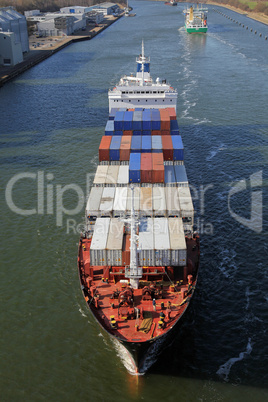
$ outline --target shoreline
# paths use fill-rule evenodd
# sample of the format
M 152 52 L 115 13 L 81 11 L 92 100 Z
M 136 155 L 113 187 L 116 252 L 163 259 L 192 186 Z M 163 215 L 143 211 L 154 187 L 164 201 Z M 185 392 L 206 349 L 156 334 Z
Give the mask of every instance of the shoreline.
M 92 25 L 87 27 L 85 31 L 79 31 L 79 34 L 63 37 L 51 37 L 39 38 L 32 36 L 29 37 L 29 52 L 25 54 L 22 62 L 14 66 L 0 66 L 0 88 L 6 83 L 54 54 L 72 43 L 81 41 L 90 40 L 106 29 L 112 24 L 122 17 L 124 13 L 116 17 L 110 16 L 106 16 L 104 21 L 96 27 Z
M 217 6 L 228 9 L 242 15 L 244 15 L 251 19 L 255 20 L 262 23 L 266 25 L 268 25 L 268 16 L 264 15 L 266 14 L 258 13 L 254 13 L 254 11 L 245 11 L 238 8 L 236 8 L 227 4 L 222 4 L 215 2 L 211 1 L 207 1 L 203 4 L 207 4 Z

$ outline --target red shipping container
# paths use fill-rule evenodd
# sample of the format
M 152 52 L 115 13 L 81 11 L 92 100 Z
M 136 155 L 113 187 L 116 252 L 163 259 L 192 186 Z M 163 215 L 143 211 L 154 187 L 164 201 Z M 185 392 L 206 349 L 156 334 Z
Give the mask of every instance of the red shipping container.
M 153 170 L 152 175 L 153 183 L 164 183 L 164 164 L 163 153 L 153 153 L 152 156 L 153 166 Z
M 161 135 L 161 130 L 152 130 L 151 133 L 151 135 Z
M 133 131 L 131 130 L 123 130 L 123 136 L 132 136 L 133 135 Z
M 110 145 L 112 138 L 112 136 L 103 136 L 101 142 L 99 146 L 99 161 L 109 161 L 109 151 Z
M 168 107 L 167 109 L 169 113 L 170 119 L 171 120 L 175 120 L 177 119 L 176 114 L 175 108 L 171 107 Z
M 163 135 L 162 138 L 162 142 L 163 156 L 165 161 L 172 160 L 173 160 L 173 145 L 171 135 Z
M 125 266 L 130 264 L 130 235 L 128 234 L 124 234 L 123 240 L 122 257 L 122 266 Z
M 131 143 L 131 136 L 122 136 L 120 147 L 120 161 L 129 161 L 130 157 Z
M 160 113 L 161 126 L 161 130 L 170 130 L 170 117 L 169 113 L 167 109 L 159 109 Z
M 152 153 L 141 153 L 141 183 L 152 183 L 152 166 L 153 168 L 152 161 Z

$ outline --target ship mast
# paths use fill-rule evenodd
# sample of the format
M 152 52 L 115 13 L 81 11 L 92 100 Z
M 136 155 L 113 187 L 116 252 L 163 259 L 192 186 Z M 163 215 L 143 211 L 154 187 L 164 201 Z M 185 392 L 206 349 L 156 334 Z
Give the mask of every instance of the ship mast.
M 138 289 L 139 284 L 139 280 L 142 276 L 142 267 L 138 267 L 137 243 L 137 239 L 136 230 L 138 221 L 137 220 L 135 216 L 134 201 L 134 188 L 132 185 L 131 190 L 132 194 L 131 201 L 131 216 L 130 220 L 131 230 L 130 244 L 131 242 L 130 251 L 130 265 L 128 269 L 126 266 L 125 273 L 125 277 L 130 279 L 130 284 L 134 289 Z
M 142 77 L 141 86 L 145 85 L 144 84 L 144 65 L 145 61 L 144 50 L 144 43 L 142 39 Z

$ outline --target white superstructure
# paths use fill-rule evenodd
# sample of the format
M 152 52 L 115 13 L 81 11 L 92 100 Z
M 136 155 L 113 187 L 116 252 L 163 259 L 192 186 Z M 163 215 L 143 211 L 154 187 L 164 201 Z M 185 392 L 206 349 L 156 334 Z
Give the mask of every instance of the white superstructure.
M 108 92 L 109 104 L 109 113 L 112 108 L 135 108 L 139 107 L 144 108 L 160 108 L 173 107 L 176 111 L 177 97 L 177 91 L 163 80 L 161 83 L 159 78 L 154 82 L 150 75 L 150 58 L 144 56 L 144 46 L 142 42 L 142 52 L 136 60 L 137 64 L 137 71 L 136 76 L 132 75 L 128 76 L 123 76 L 115 87 Z

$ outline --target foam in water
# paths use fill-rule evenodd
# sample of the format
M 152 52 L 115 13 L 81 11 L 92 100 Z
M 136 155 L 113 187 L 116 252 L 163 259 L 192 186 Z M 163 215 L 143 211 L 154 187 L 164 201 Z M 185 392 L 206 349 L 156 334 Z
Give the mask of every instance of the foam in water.
M 218 369 L 217 373 L 224 381 L 228 381 L 229 379 L 229 375 L 231 368 L 235 362 L 243 360 L 248 354 L 249 356 L 252 350 L 251 342 L 251 338 L 249 338 L 248 341 L 247 348 L 246 346 L 246 351 L 240 353 L 238 357 L 231 358 L 224 364 Z

